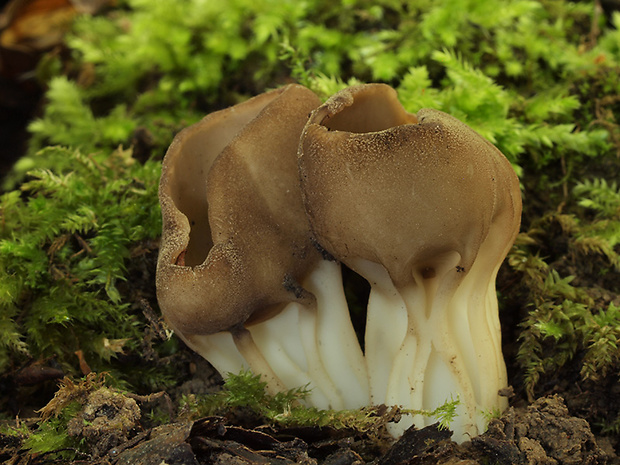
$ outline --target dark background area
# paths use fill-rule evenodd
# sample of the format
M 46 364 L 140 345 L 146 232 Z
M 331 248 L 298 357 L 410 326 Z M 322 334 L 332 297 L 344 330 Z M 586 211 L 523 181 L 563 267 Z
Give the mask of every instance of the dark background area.
M 27 127 L 28 122 L 35 116 L 43 91 L 36 78 L 36 66 L 43 52 L 34 53 L 26 48 L 18 50 L 5 48 L 0 40 L 0 178 L 4 177 L 18 158 L 24 154 L 28 138 Z M 22 8 L 35 2 L 28 0 L 0 0 L 0 35 L 11 23 L 11 18 L 8 12 L 9 6 Z M 45 5 L 48 0 L 37 0 Z

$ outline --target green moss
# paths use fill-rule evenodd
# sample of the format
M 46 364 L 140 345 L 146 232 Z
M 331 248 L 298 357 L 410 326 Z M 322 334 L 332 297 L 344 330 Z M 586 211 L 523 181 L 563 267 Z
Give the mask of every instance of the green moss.
M 408 108 L 414 112 L 421 106 L 440 108 L 466 121 L 499 146 L 516 165 L 538 169 L 570 159 L 571 167 L 588 156 L 598 156 L 605 152 L 606 129 L 575 125 L 580 104 L 572 82 L 600 74 L 617 75 L 617 31 L 605 28 L 597 43 L 583 44 L 580 39 L 588 30 L 594 11 L 592 5 L 522 0 L 412 2 L 384 0 L 371 5 L 361 0 L 339 5 L 316 0 L 304 3 L 238 0 L 217 5 L 193 0 L 180 5 L 171 0 L 160 2 L 156 8 L 140 0 L 127 0 L 127 9 L 114 11 L 106 17 L 82 16 L 67 41 L 75 56 L 71 64 L 80 81 L 68 81 L 63 75 L 50 80 L 44 117 L 30 125 L 34 136 L 33 149 L 48 144 L 67 144 L 85 151 L 131 143 L 137 129 L 146 130 L 153 148 L 161 153 L 170 141 L 172 133 L 216 108 L 236 102 L 243 95 L 252 95 L 285 81 L 291 71 L 294 78 L 326 97 L 347 83 L 382 80 L 398 87 Z
M 24 432 L 25 439 L 22 447 L 33 454 L 48 454 L 52 457 L 70 459 L 82 454 L 86 455 L 85 440 L 82 438 L 68 434 L 68 424 L 83 408 L 89 394 L 102 387 L 105 382 L 105 374 L 100 375 L 93 373 L 76 383 L 67 378 L 61 381 L 59 389 L 52 400 L 40 411 L 42 417 L 33 431 Z
M 0 326 L 2 333 L 0 340 L 0 368 L 5 371 L 27 357 L 37 358 L 55 355 L 68 373 L 75 372 L 77 361 L 74 352 L 81 350 L 93 368 L 104 368 L 109 360 L 126 350 L 135 350 L 145 323 L 130 308 L 131 294 L 122 295 L 120 288 L 126 278 L 128 261 L 139 259 L 148 249 L 139 249 L 139 244 L 158 237 L 162 228 L 156 192 L 160 165 L 152 160 L 141 164 L 132 158 L 130 151 L 118 150 L 112 153 L 85 155 L 74 149 L 49 148 L 36 155 L 37 168 L 29 171 L 29 180 L 21 185 L 20 189 L 6 193 L 0 199 L 2 222 L 0 226 Z
M 411 410 L 382 406 L 372 406 L 348 410 L 323 410 L 312 407 L 306 407 L 302 402 L 310 392 L 303 387 L 272 395 L 266 392 L 266 383 L 261 381 L 260 377 L 248 372 L 242 372 L 238 374 L 230 374 L 225 383 L 222 390 L 214 394 L 199 396 L 192 395 L 184 397 L 181 402 L 181 415 L 193 418 L 212 415 L 235 415 L 235 411 L 242 409 L 248 410 L 257 418 L 282 426 L 327 426 L 337 429 L 351 429 L 377 438 L 386 435 L 386 425 L 397 420 L 402 415 L 424 415 L 437 419 L 441 428 L 448 428 L 456 413 L 456 409 L 459 404 L 459 400 L 451 400 L 432 411 Z
M 32 454 L 51 454 L 48 456 L 57 458 L 72 459 L 81 453 L 85 454 L 86 450 L 82 439 L 76 437 L 72 437 L 67 434 L 67 424 L 82 408 L 82 404 L 77 401 L 73 401 L 64 408 L 60 415 L 41 423 L 36 430 L 27 437 L 23 444 L 23 448 L 28 450 Z
M 525 284 L 528 300 L 532 302 L 532 309 L 522 323 L 523 331 L 520 336 L 519 360 L 525 371 L 525 384 L 530 397 L 534 397 L 534 388 L 541 375 L 556 372 L 579 354 L 579 370 L 583 379 L 598 380 L 615 371 L 620 364 L 618 341 L 620 337 L 620 309 L 615 301 L 620 293 L 617 277 L 620 270 L 620 256 L 616 250 L 620 240 L 620 198 L 616 184 L 597 179 L 577 184 L 573 190 L 578 207 L 573 214 L 551 213 L 534 222 L 531 228 L 520 236 L 515 247 L 509 256 L 509 264 L 519 272 Z M 573 271 L 577 276 L 561 275 L 559 270 Z M 539 251 L 544 251 L 549 257 L 542 258 Z

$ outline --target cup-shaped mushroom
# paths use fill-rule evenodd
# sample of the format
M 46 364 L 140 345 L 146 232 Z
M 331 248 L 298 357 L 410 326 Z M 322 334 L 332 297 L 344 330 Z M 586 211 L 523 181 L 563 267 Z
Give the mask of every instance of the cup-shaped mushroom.
M 521 208 L 519 183 L 511 165 L 499 150 L 465 124 L 438 110 L 422 109 L 415 115 L 405 112 L 391 86 L 370 84 L 344 89 L 313 112 L 303 132 L 299 150 L 300 175 L 305 206 L 316 241 L 327 252 L 367 279 L 371 285 L 365 337 L 365 350 L 372 403 L 431 410 L 458 396 L 460 403 L 452 428 L 458 441 L 482 432 L 485 413 L 506 407 L 507 401 L 497 393 L 508 384 L 501 348 L 495 277 L 519 230 Z M 416 416 L 396 426 L 395 434 L 411 423 L 421 428 L 433 419 Z
M 273 392 L 310 384 L 310 402 L 320 407 L 348 408 L 369 403 L 367 377 L 362 353 L 350 320 L 339 276 L 339 264 L 323 260 L 313 244 L 299 189 L 297 150 L 300 135 L 310 112 L 320 104 L 319 98 L 303 86 L 291 85 L 261 95 L 227 109 L 213 113 L 178 134 L 171 145 L 163 162 L 159 193 L 163 219 L 162 238 L 157 270 L 157 297 L 166 321 L 188 345 L 207 359 L 224 375 L 248 368 L 261 375 Z M 343 341 L 347 349 L 337 348 Z

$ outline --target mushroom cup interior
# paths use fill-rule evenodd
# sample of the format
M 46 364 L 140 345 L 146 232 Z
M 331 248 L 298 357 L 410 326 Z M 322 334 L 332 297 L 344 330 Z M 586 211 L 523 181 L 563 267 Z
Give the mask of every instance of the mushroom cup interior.
M 381 131 L 405 124 L 414 124 L 418 122 L 417 117 L 404 111 L 395 93 L 386 93 L 382 87 L 366 87 L 364 92 L 357 95 L 354 99 L 350 98 L 353 87 L 345 94 L 340 94 L 341 99 L 335 96 L 323 110 L 318 112 L 317 119 L 323 117 L 321 125 L 329 129 L 354 133 L 364 133 Z

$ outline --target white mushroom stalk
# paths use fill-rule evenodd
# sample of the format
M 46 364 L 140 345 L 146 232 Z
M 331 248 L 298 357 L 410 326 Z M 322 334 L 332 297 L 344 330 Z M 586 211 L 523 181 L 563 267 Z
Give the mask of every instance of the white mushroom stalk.
M 451 425 L 459 442 L 483 432 L 487 413 L 505 408 L 508 401 L 497 393 L 507 385 L 505 365 L 502 357 L 495 280 L 499 268 L 518 232 L 521 210 L 519 182 L 509 162 L 495 147 L 464 124 L 442 112 L 425 109 L 412 116 L 401 107 L 392 88 L 379 84 L 353 87 L 338 93 L 313 112 L 300 139 L 299 159 L 304 203 L 317 242 L 330 254 L 367 279 L 371 285 L 365 339 L 365 351 L 371 403 L 430 410 L 459 397 L 458 417 Z M 432 420 L 420 415 L 397 424 L 392 431 L 396 436 L 412 423 L 422 428 Z
M 299 138 L 309 113 L 321 103 L 309 89 L 293 85 L 261 95 L 239 105 L 214 113 L 178 134 L 164 159 L 159 192 L 163 219 L 163 230 L 157 273 L 158 301 L 168 323 L 189 346 L 208 360 L 225 376 L 247 367 L 261 376 L 272 393 L 307 385 L 311 389 L 308 402 L 320 408 L 354 408 L 369 404 L 368 378 L 364 359 L 351 323 L 342 287 L 339 264 L 322 258 L 313 244 L 299 189 L 297 154 Z

